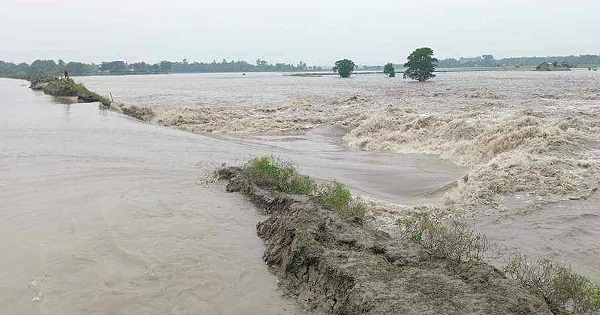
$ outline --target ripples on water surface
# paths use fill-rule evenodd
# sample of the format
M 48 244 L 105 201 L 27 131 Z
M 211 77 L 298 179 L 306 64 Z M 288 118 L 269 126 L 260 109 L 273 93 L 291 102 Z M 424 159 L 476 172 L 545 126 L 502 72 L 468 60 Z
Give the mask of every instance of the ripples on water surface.
M 422 84 L 378 75 L 357 75 L 345 80 L 334 76 L 314 77 L 294 77 L 277 74 L 198 74 L 127 77 L 97 77 L 81 78 L 88 86 L 103 93 L 112 92 L 118 100 L 127 104 L 154 108 L 159 116 L 151 122 L 195 132 L 250 133 L 274 131 L 285 132 L 303 130 L 319 124 L 343 124 L 354 131 L 345 137 L 347 144 L 365 149 L 404 152 L 434 152 L 445 158 L 470 168 L 467 179 L 445 197 L 444 204 L 461 209 L 479 201 L 491 199 L 498 192 L 504 194 L 499 209 L 481 222 L 492 238 L 508 246 L 518 245 L 528 253 L 573 259 L 573 266 L 596 279 L 600 278 L 600 249 L 597 225 L 600 209 L 595 202 L 584 201 L 595 198 L 600 184 L 600 72 L 575 70 L 570 72 L 536 72 L 532 71 L 439 73 L 433 81 Z M 524 218 L 514 212 L 524 206 L 514 193 L 529 193 L 536 204 Z M 582 208 L 580 219 L 563 220 L 559 213 Z M 501 226 L 521 227 L 509 234 L 518 236 L 508 239 Z M 579 220 L 588 228 L 581 229 L 571 223 Z M 265 112 L 261 108 L 278 109 Z
M 236 164 L 253 156 L 271 154 L 295 160 L 303 171 L 323 180 L 337 178 L 353 186 L 363 194 L 402 203 L 419 203 L 429 200 L 428 193 L 437 191 L 460 176 L 465 170 L 437 157 L 414 154 L 401 155 L 385 153 L 376 154 L 345 148 L 335 130 L 326 129 L 290 146 L 288 140 L 273 139 L 254 140 L 211 138 L 138 122 L 128 117 L 100 108 L 95 104 L 70 104 L 64 99 L 56 99 L 29 90 L 23 81 L 0 79 L 0 233 L 2 257 L 0 263 L 0 305 L 14 313 L 140 313 L 243 314 L 292 314 L 300 312 L 294 303 L 282 297 L 274 275 L 270 274 L 261 259 L 264 248 L 254 229 L 260 217 L 253 206 L 240 195 L 225 193 L 222 185 L 203 185 L 206 175 L 221 163 Z M 400 176 L 412 178 L 410 183 L 392 185 Z
M 279 118 L 303 126 L 317 115 L 322 121 L 342 111 L 353 112 L 346 127 L 324 126 L 293 136 L 277 135 L 243 138 L 211 138 L 141 123 L 90 104 L 57 104 L 52 98 L 28 90 L 21 81 L 0 80 L 0 214 L 3 259 L 0 263 L 0 304 L 17 313 L 145 312 L 154 313 L 295 313 L 296 305 L 280 296 L 274 276 L 268 273 L 260 258 L 263 248 L 253 229 L 259 217 L 254 208 L 240 196 L 224 194 L 221 186 L 199 186 L 204 174 L 224 162 L 234 164 L 256 155 L 271 154 L 295 161 L 302 171 L 325 181 L 334 178 L 349 184 L 357 193 L 396 203 L 412 205 L 439 201 L 443 192 L 473 167 L 481 172 L 469 174 L 469 181 L 487 183 L 511 185 L 541 185 L 517 174 L 488 172 L 494 168 L 534 170 L 540 175 L 555 174 L 555 166 L 585 158 L 589 168 L 559 169 L 562 183 L 584 177 L 592 173 L 600 155 L 594 142 L 600 104 L 600 73 L 575 71 L 547 73 L 523 72 L 440 73 L 434 81 L 421 84 L 375 75 L 358 75 L 346 81 L 332 76 L 313 78 L 254 73 L 133 76 L 77 78 L 88 87 L 103 94 L 112 93 L 118 102 L 166 111 L 173 107 L 206 108 L 244 108 L 251 123 L 256 108 L 280 108 L 299 101 L 302 106 L 293 106 Z M 507 211 L 485 217 L 479 224 L 494 239 L 508 246 L 517 246 L 532 254 L 564 258 L 579 270 L 597 279 L 600 272 L 597 196 L 590 195 L 587 199 L 542 203 L 523 211 L 523 203 L 508 194 Z M 459 131 L 486 135 L 498 130 L 505 146 L 491 146 L 497 166 L 482 157 L 476 147 L 480 144 L 452 131 L 467 126 Z M 545 128 L 554 128 L 558 153 L 551 151 L 553 161 L 525 147 L 539 142 L 521 142 L 520 135 L 535 135 L 543 146 Z M 346 147 L 341 139 L 346 129 L 353 129 L 362 123 L 361 134 L 346 135 L 346 143 L 370 149 L 419 152 L 430 151 L 467 165 L 459 167 L 432 154 L 370 152 Z M 363 122 L 389 107 L 412 112 L 383 112 L 390 124 L 378 127 L 375 121 Z M 521 122 L 526 123 L 522 133 L 509 133 Z M 441 141 L 425 143 L 431 136 L 428 132 L 435 132 Z M 572 137 L 583 136 L 585 141 L 566 143 Z M 191 115 L 190 122 L 202 124 L 202 118 Z M 525 108 L 534 109 L 535 115 L 518 112 Z M 418 115 L 432 113 L 432 118 L 420 119 Z M 480 192 L 468 186 L 465 193 Z M 265 112 L 264 120 L 276 114 Z

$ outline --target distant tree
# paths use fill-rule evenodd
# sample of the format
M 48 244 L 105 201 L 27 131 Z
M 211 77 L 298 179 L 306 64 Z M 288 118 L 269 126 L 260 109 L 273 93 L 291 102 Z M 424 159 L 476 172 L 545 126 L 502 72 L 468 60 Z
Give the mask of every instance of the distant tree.
M 564 61 L 561 63 L 561 67 L 568 68 L 572 68 L 575 66 L 571 64 L 566 61 Z
M 339 73 L 340 77 L 345 78 L 350 77 L 350 76 L 356 67 L 356 66 L 353 61 L 352 61 L 348 59 L 343 59 L 335 62 L 333 69 L 333 71 Z
M 383 72 L 389 76 L 390 77 L 395 77 L 395 71 L 394 67 L 392 63 L 385 64 Z
M 436 76 L 433 73 L 438 63 L 438 59 L 433 57 L 433 49 L 426 47 L 422 47 L 424 48 L 419 48 L 412 52 L 408 57 L 408 62 L 404 64 L 404 67 L 407 68 L 404 73 L 403 77 L 420 81 L 418 82 L 423 82 Z
M 124 61 L 112 61 L 110 62 L 102 62 L 99 68 L 100 71 L 107 72 L 110 74 L 123 74 L 128 72 L 128 68 L 127 65 Z
M 301 61 L 300 61 L 298 65 L 296 66 L 297 70 L 306 70 L 307 68 L 307 64 Z
M 559 62 L 556 61 L 552 62 L 553 67 L 556 67 L 554 68 L 558 67 L 558 63 Z
M 56 63 L 52 60 L 35 60 L 29 67 L 27 73 L 30 75 L 57 75 L 61 72 Z
M 93 70 L 91 65 L 89 65 L 79 62 L 70 62 L 66 64 L 66 72 L 67 70 L 70 75 L 86 75 L 93 74 Z
M 62 73 L 62 72 L 66 71 L 66 63 L 61 59 L 59 59 L 57 64 L 58 70 L 59 71 Z
M 482 60 L 481 65 L 485 67 L 493 67 L 498 66 L 498 65 L 493 55 L 482 55 Z
M 168 61 L 161 61 L 160 64 L 160 68 L 162 71 L 167 73 L 171 71 L 173 66 L 173 63 Z
M 133 72 L 134 73 L 139 74 L 150 73 L 150 65 L 144 62 L 137 62 L 129 65 L 129 67 Z

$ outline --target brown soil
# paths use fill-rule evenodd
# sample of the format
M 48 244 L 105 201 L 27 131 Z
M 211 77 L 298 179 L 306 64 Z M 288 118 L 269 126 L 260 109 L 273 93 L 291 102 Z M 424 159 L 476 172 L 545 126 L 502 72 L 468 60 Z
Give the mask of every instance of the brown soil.
M 501 272 L 489 265 L 478 263 L 456 263 L 445 259 L 435 258 L 417 243 L 407 240 L 394 238 L 382 232 L 367 229 L 357 220 L 344 219 L 306 196 L 283 194 L 270 187 L 253 186 L 250 192 L 244 190 L 253 202 L 265 210 L 269 217 L 257 225 L 258 234 L 266 244 L 264 259 L 281 280 L 282 287 L 309 309 L 334 314 L 547 314 L 552 314 L 543 298 L 530 292 L 513 281 L 505 278 Z M 247 181 L 239 168 L 227 168 L 219 171 L 219 178 L 228 180 L 227 192 L 239 192 Z

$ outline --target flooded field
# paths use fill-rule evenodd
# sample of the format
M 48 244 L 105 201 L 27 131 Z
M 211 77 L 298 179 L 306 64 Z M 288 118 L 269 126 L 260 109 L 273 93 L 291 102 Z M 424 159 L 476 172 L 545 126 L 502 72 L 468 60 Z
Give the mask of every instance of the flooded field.
M 117 101 L 126 105 L 150 108 L 152 114 L 144 117 L 147 122 L 202 134 L 223 135 L 229 141 L 264 144 L 275 141 L 277 147 L 287 147 L 301 151 L 300 143 L 313 143 L 325 125 L 340 129 L 338 140 L 345 146 L 374 154 L 400 153 L 421 156 L 429 152 L 463 168 L 463 173 L 434 194 L 424 193 L 430 198 L 422 202 L 426 209 L 445 216 L 460 213 L 478 214 L 478 226 L 494 240 L 508 247 L 515 246 L 534 256 L 551 256 L 596 279 L 600 278 L 600 265 L 597 227 L 600 209 L 595 202 L 600 184 L 600 74 L 587 71 L 553 72 L 514 71 L 510 72 L 470 72 L 440 73 L 433 81 L 421 84 L 377 75 L 357 75 L 345 81 L 334 76 L 314 77 L 294 77 L 277 74 L 223 74 L 167 75 L 131 77 L 88 77 L 79 79 L 92 89 L 104 94 L 112 93 Z M 415 205 L 420 201 L 393 197 L 396 193 L 385 187 L 403 187 L 412 181 L 394 172 L 385 186 L 369 188 L 370 194 L 401 205 Z M 384 214 L 392 222 L 403 210 Z M 346 168 L 348 174 L 364 172 L 362 168 Z M 355 181 L 350 183 L 357 191 L 363 186 Z
M 272 155 L 294 162 L 301 171 L 323 182 L 336 179 L 349 185 L 355 193 L 382 206 L 369 213 L 374 223 L 384 227 L 406 212 L 419 209 L 445 216 L 468 214 L 475 218 L 476 226 L 494 241 L 536 257 L 549 256 L 598 281 L 600 277 L 600 210 L 598 206 L 600 181 L 600 76 L 597 72 L 575 71 L 571 72 L 484 72 L 440 73 L 435 80 L 422 84 L 376 75 L 358 75 L 345 81 L 335 77 L 292 77 L 279 74 L 209 74 L 95 77 L 76 78 L 95 92 L 110 94 L 125 106 L 148 107 L 147 124 L 91 104 L 72 104 L 72 100 L 53 98 L 28 90 L 24 81 L 0 79 L 0 215 L 3 258 L 0 262 L 0 302 L 16 313 L 120 313 L 134 310 L 145 313 L 302 314 L 294 300 L 283 297 L 275 278 L 260 260 L 264 247 L 254 232 L 256 223 L 261 217 L 243 197 L 224 193 L 222 185 L 206 182 L 211 171 L 223 164 L 234 165 L 258 155 Z

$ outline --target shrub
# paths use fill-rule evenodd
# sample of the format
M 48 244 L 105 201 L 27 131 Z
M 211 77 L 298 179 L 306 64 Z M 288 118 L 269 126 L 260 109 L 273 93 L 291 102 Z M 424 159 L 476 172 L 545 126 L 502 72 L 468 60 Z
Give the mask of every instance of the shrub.
M 395 71 L 394 67 L 392 63 L 389 63 L 385 65 L 383 70 L 384 74 L 386 74 L 390 77 L 395 77 Z
M 439 221 L 433 219 L 428 215 L 424 213 L 417 213 L 397 220 L 397 225 L 401 227 L 404 232 L 404 236 L 413 241 L 420 243 L 431 252 L 435 257 L 446 258 L 455 263 L 466 262 L 479 262 L 483 260 L 485 255 L 496 254 L 496 246 L 490 242 L 483 234 L 475 232 L 473 226 L 459 219 L 452 220 L 445 224 Z
M 244 183 L 242 187 L 242 191 L 247 194 L 251 193 L 252 185 L 267 187 L 273 187 L 278 190 L 285 193 L 297 194 L 310 196 L 323 205 L 327 209 L 336 212 L 344 217 L 353 218 L 358 218 L 361 222 L 366 212 L 366 206 L 361 202 L 353 197 L 349 189 L 344 185 L 336 181 L 330 184 L 324 184 L 318 185 L 308 176 L 300 174 L 290 163 L 280 161 L 272 157 L 260 157 L 251 160 L 245 164 L 242 168 Z
M 362 220 L 366 211 L 366 206 L 361 202 L 357 200 L 354 200 L 350 191 L 346 186 L 336 181 L 330 184 L 324 184 L 318 187 L 315 194 L 316 199 L 320 201 L 325 207 L 340 214 L 345 217 L 356 217 Z
M 504 275 L 514 280 L 533 291 L 542 295 L 554 312 L 558 314 L 567 312 L 568 314 L 587 315 L 598 314 L 600 310 L 600 286 L 593 283 L 587 278 L 564 266 L 556 263 L 546 258 L 539 259 L 531 262 L 522 254 L 515 254 L 503 269 Z M 447 258 L 457 266 L 462 262 L 480 262 L 486 257 L 500 258 L 498 247 L 489 242 L 483 234 L 476 233 L 472 226 L 459 219 L 452 220 L 449 224 L 444 224 L 424 213 L 417 213 L 397 220 L 397 225 L 401 227 L 405 237 L 421 244 L 430 251 L 432 255 L 442 258 Z
M 523 285 L 542 294 L 552 307 L 556 309 L 563 309 L 572 314 L 579 314 L 584 315 L 600 313 L 600 286 L 594 284 L 587 278 L 578 274 L 570 268 L 556 263 L 547 258 L 543 258 L 530 262 L 523 254 L 518 254 L 513 256 L 507 266 L 503 268 L 504 273 L 509 277 L 519 282 Z
M 253 183 L 259 186 L 272 186 L 283 192 L 288 193 L 310 195 L 314 190 L 316 185 L 310 177 L 299 174 L 295 168 L 291 164 L 281 162 L 272 157 L 260 157 L 249 161 L 244 168 L 247 176 Z

